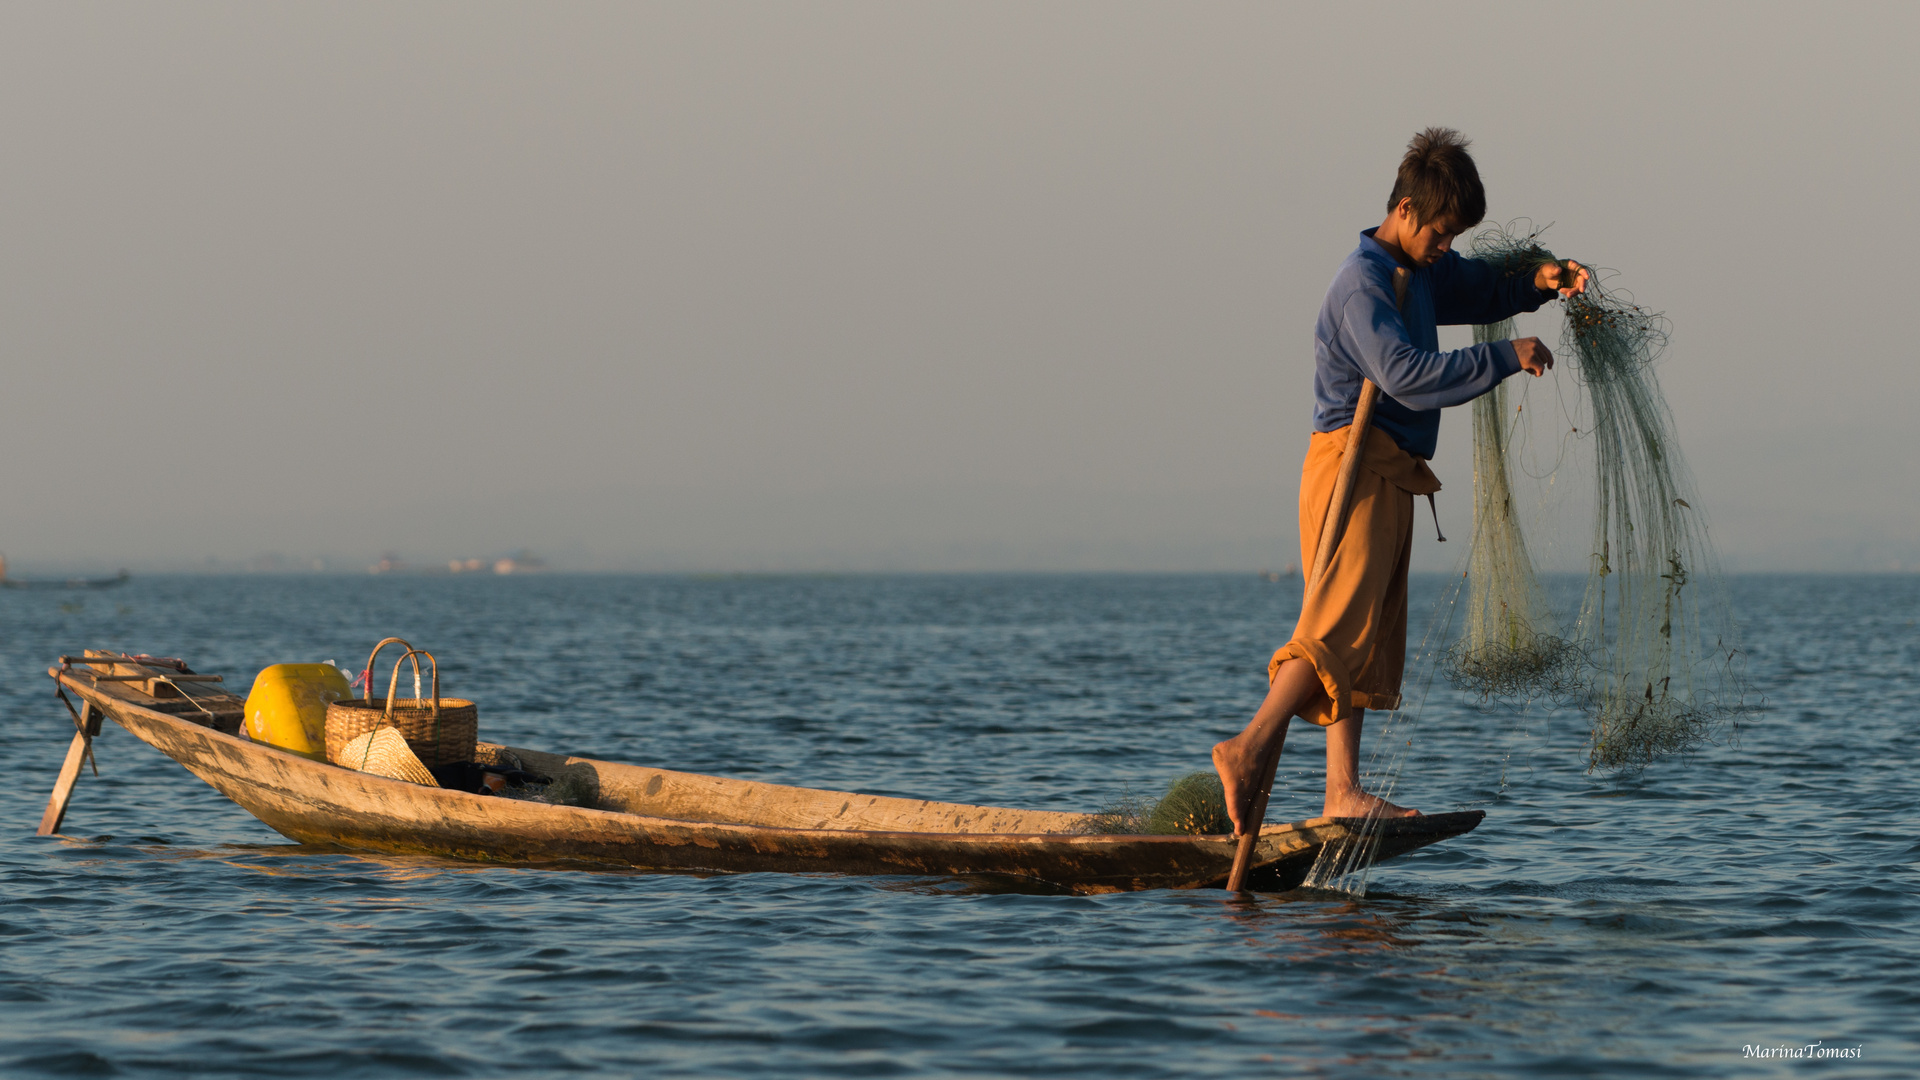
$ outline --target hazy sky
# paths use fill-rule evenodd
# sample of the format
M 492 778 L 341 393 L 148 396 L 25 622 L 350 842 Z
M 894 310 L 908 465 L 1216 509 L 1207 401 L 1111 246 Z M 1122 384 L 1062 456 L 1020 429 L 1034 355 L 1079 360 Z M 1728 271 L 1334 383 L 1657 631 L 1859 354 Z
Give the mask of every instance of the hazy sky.
M 622 569 L 1258 569 L 1295 561 L 1297 475 L 1311 425 L 1311 323 L 1333 269 L 1381 214 L 1403 144 L 1417 127 L 1450 124 L 1472 136 L 1494 219 L 1549 221 L 1555 250 L 1620 271 L 1616 282 L 1673 320 L 1661 376 L 1723 556 L 1736 569 L 1920 568 L 1914 320 L 1920 16 L 1915 6 L 968 4 L 7 4 L 0 7 L 0 546 L 16 569 L 227 565 L 267 553 L 358 569 L 388 550 L 420 564 L 529 546 L 565 567 Z M 1418 541 L 1417 566 L 1447 570 L 1466 555 L 1471 486 L 1465 409 L 1443 422 L 1440 511 L 1455 542 Z

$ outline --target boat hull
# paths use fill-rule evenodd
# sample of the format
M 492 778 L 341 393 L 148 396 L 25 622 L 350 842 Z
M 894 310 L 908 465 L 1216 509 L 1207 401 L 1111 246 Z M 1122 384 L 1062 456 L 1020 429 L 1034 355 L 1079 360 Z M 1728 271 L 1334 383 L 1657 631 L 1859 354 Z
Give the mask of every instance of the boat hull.
M 281 834 L 300 842 L 366 851 L 528 865 L 572 863 L 684 872 L 768 872 L 935 876 L 998 875 L 1085 893 L 1223 885 L 1236 849 L 1231 837 L 1082 835 L 1005 829 L 1070 826 L 1080 815 L 925 802 L 759 784 L 518 750 L 512 752 L 542 771 L 582 772 L 599 805 L 618 804 L 623 790 L 660 800 L 697 781 L 718 788 L 731 806 L 770 806 L 760 815 L 774 820 L 822 817 L 823 828 L 662 817 L 616 809 L 552 805 L 420 786 L 314 761 L 117 698 L 115 684 L 88 686 L 86 676 L 53 674 L 127 731 L 155 747 Z M 1302 881 L 1322 845 L 1348 837 L 1347 825 L 1332 818 L 1264 829 L 1254 857 L 1254 888 L 1289 889 Z M 1483 815 L 1473 811 L 1387 822 L 1374 862 L 1471 830 Z M 838 802 L 841 820 L 825 819 Z

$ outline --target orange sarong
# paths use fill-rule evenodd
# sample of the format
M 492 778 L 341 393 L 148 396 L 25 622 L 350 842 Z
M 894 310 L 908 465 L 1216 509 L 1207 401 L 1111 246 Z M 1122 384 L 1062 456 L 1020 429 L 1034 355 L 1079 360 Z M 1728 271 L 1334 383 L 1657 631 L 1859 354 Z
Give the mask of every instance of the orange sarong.
M 1349 518 L 1320 588 L 1306 596 L 1292 639 L 1275 653 L 1269 665 L 1270 683 L 1285 659 L 1304 659 L 1313 665 L 1326 692 L 1303 709 L 1302 717 L 1323 726 L 1347 720 L 1354 709 L 1393 709 L 1399 706 L 1406 645 L 1409 565 L 1414 519 L 1414 495 L 1433 494 L 1442 486 L 1424 461 L 1405 452 L 1381 429 L 1368 430 L 1361 470 L 1356 474 Z M 1349 427 L 1313 435 L 1303 469 L 1300 502 L 1302 568 L 1309 574 L 1350 431 Z

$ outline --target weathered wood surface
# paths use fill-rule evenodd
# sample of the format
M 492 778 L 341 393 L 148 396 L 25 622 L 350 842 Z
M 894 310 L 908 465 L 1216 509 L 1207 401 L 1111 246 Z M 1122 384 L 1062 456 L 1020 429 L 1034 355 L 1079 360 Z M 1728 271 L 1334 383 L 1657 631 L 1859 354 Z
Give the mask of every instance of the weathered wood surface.
M 142 691 L 153 694 L 153 684 L 184 682 L 199 683 L 216 683 L 224 681 L 222 676 L 179 674 L 164 675 L 103 674 L 89 676 L 94 682 L 140 682 L 146 684 Z
M 53 835 L 59 831 L 88 751 L 88 737 L 84 732 L 76 731 L 35 835 Z
M 124 657 L 106 651 L 88 649 L 82 658 L 62 657 L 71 664 L 65 674 L 83 681 L 85 685 L 97 689 L 119 684 L 110 696 L 115 700 L 182 717 L 196 723 L 210 725 L 227 734 L 237 735 L 244 717 L 244 699 L 217 684 L 222 677 L 170 671 L 156 671 L 153 664 L 127 661 Z M 193 684 L 187 691 L 173 684 L 175 680 Z M 68 684 L 80 690 L 81 681 Z
M 1068 833 L 1085 815 L 903 799 L 773 785 L 506 747 L 530 768 L 549 775 L 574 774 L 593 794 L 591 807 L 559 806 L 429 788 L 325 764 L 240 738 L 138 702 L 126 683 L 99 682 L 55 669 L 49 673 L 133 734 L 165 753 L 282 834 L 301 842 L 363 850 L 530 864 L 572 862 L 695 872 L 797 872 L 914 875 L 1005 875 L 1088 893 L 1220 885 L 1230 869 L 1236 843 L 1229 837 L 1082 836 Z M 1254 886 L 1289 888 L 1304 876 L 1320 846 L 1348 835 L 1342 822 L 1325 818 L 1263 830 L 1254 855 Z M 1470 831 L 1482 817 L 1478 812 L 1424 817 L 1383 837 L 1379 859 Z

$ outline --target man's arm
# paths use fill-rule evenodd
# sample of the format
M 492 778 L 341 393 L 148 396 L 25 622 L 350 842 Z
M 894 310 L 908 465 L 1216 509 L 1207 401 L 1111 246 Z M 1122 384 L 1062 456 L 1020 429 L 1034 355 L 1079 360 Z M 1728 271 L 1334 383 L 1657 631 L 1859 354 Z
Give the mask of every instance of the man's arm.
M 1343 338 L 1355 365 L 1390 397 L 1413 410 L 1430 410 L 1461 404 L 1479 396 L 1524 367 L 1515 342 L 1493 342 L 1450 351 L 1427 351 L 1411 343 L 1402 317 L 1391 296 L 1376 284 L 1354 290 L 1342 308 Z
M 1488 325 L 1508 319 L 1519 313 L 1535 311 L 1555 294 L 1560 279 L 1558 264 L 1547 264 L 1556 270 L 1549 289 L 1539 281 L 1543 267 L 1532 273 L 1503 274 L 1493 263 L 1449 253 L 1434 264 L 1430 271 L 1436 321 L 1440 325 Z
M 1574 261 L 1541 263 L 1530 273 L 1503 274 L 1491 263 L 1450 254 L 1434 267 L 1433 283 L 1437 324 L 1490 324 L 1535 310 L 1557 293 L 1562 298 L 1587 290 L 1589 270 Z M 1537 377 L 1553 367 L 1551 351 L 1535 336 L 1510 342 L 1519 368 Z

